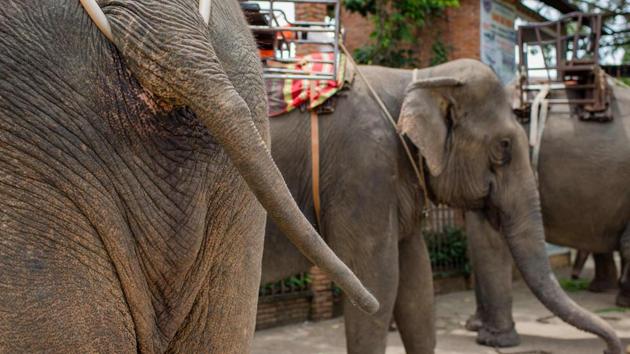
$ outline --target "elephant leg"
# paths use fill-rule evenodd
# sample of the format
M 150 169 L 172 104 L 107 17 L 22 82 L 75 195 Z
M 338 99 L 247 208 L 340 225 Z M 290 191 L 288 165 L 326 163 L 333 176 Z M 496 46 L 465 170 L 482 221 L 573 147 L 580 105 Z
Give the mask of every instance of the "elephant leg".
M 323 208 L 324 213 L 322 219 L 325 227 L 323 234 L 328 241 L 331 247 L 352 270 L 379 301 L 380 309 L 373 315 L 367 314 L 351 303 L 348 298 L 344 296 L 344 310 L 347 353 L 352 354 L 385 354 L 387 337 L 397 291 L 399 274 L 398 269 L 398 250 L 397 223 L 391 222 L 397 219 L 397 212 L 393 206 L 377 210 L 380 216 L 372 215 L 365 215 L 369 208 L 352 209 L 339 203 L 329 205 Z
M 475 313 L 470 316 L 467 320 L 465 324 L 465 328 L 469 331 L 474 332 L 478 332 L 483 327 L 482 316 L 482 310 L 483 304 L 481 300 L 479 281 L 474 278 L 474 282 L 475 302 L 476 307 Z M 469 232 L 467 232 L 469 239 L 468 244 L 469 242 L 469 254 L 472 259 L 471 242 Z
M 590 254 L 589 252 L 581 250 L 576 250 L 576 257 L 572 268 L 571 277 L 574 281 L 575 280 L 579 279 L 582 271 L 586 262 L 587 261 Z
M 179 329 L 166 353 L 212 353 L 229 354 L 250 353 L 255 325 L 257 299 L 260 282 L 261 261 L 266 217 L 251 193 L 234 193 L 234 197 L 245 194 L 245 199 L 229 197 L 216 199 L 210 204 L 208 220 L 217 221 L 224 217 L 230 221 L 227 227 L 209 228 L 205 244 L 200 252 L 205 254 L 205 258 L 212 260 L 211 264 L 203 264 L 198 268 L 205 269 L 190 277 L 190 282 L 199 282 L 201 285 L 186 320 Z M 244 192 L 245 185 L 240 185 L 240 191 Z
M 616 300 L 616 305 L 623 307 L 630 307 L 630 221 L 626 226 L 625 230 L 622 234 L 620 241 L 620 250 L 622 261 L 622 272 L 620 280 L 620 290 Z
M 429 354 L 434 352 L 436 342 L 435 335 L 435 325 L 434 292 L 431 267 L 428 251 L 422 235 L 419 233 L 399 242 L 399 250 L 400 278 L 394 312 L 397 325 L 407 353 L 412 354 Z
M 5 175 L 0 177 L 0 234 L 0 353 L 66 352 L 89 353 L 129 353 L 137 351 L 137 334 L 118 275 L 102 243 L 98 233 L 86 218 L 65 195 L 46 184 Z M 25 184 L 29 181 L 28 185 L 13 189 L 6 186 Z
M 466 212 L 466 229 L 468 237 L 470 258 L 475 275 L 475 290 L 477 305 L 477 318 L 481 320 L 481 326 L 478 330 L 477 343 L 484 345 L 498 347 L 506 347 L 517 346 L 520 342 L 520 338 L 515 329 L 512 313 L 512 257 L 500 233 L 493 229 L 481 212 Z
M 608 253 L 594 253 L 593 256 L 595 263 L 595 277 L 588 286 L 588 290 L 592 292 L 603 292 L 618 288 L 618 273 L 613 254 L 612 252 Z

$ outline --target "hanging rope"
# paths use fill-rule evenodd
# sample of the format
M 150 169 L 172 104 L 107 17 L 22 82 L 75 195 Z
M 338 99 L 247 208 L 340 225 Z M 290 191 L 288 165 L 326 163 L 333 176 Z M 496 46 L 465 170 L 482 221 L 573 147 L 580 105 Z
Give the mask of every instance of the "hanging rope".
M 378 94 L 361 71 L 348 50 L 343 43 L 340 43 L 340 47 L 355 70 L 355 71 L 365 84 L 372 97 L 380 108 L 383 113 L 394 129 L 402 145 L 423 193 L 424 204 L 422 213 L 425 217 L 429 215 L 430 200 L 428 194 L 428 190 L 425 181 L 425 174 L 422 164 L 417 164 L 404 136 L 400 133 L 398 131 L 396 122 Z M 416 81 L 417 70 L 414 70 L 412 84 Z

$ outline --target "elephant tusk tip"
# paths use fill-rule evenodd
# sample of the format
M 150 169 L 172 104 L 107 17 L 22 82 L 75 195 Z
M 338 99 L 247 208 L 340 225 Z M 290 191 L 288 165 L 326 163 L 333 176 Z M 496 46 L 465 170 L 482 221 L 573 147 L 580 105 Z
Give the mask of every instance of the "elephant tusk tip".
M 113 37 L 110 24 L 109 23 L 106 16 L 96 1 L 97 0 L 80 0 L 81 5 L 83 6 L 89 16 L 97 27 L 110 42 L 113 42 Z

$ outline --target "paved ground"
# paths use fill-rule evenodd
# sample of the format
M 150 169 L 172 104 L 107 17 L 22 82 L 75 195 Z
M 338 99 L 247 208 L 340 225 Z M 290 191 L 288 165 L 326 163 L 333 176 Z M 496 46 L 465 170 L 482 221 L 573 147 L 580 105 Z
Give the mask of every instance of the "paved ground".
M 437 297 L 437 323 L 438 339 L 437 354 L 495 354 L 499 353 L 512 354 L 602 354 L 604 346 L 596 337 L 573 328 L 554 317 L 550 316 L 550 312 L 540 305 L 522 282 L 518 282 L 515 287 L 514 302 L 514 314 L 518 332 L 521 334 L 522 343 L 519 347 L 499 350 L 475 345 L 475 334 L 468 332 L 463 328 L 463 324 L 474 308 L 474 296 L 472 291 L 460 292 Z M 340 354 L 345 353 L 345 339 L 342 318 L 316 323 L 307 323 L 260 331 L 255 334 L 253 354 Z M 630 311 L 621 312 L 614 307 L 614 293 L 596 294 L 584 291 L 569 294 L 577 302 L 589 310 L 596 311 L 614 327 L 626 346 L 630 346 Z M 398 332 L 390 332 L 388 339 L 387 354 L 405 354 Z M 566 278 L 567 270 L 561 270 L 558 276 Z

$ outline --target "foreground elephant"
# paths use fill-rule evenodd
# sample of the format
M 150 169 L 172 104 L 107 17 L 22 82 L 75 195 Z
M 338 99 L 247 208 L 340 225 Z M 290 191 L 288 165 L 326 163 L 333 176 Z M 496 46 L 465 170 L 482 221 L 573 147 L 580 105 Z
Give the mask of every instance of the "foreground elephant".
M 311 259 L 331 273 L 367 311 L 376 311 L 377 303 L 327 247 L 296 206 L 265 145 L 269 140 L 266 99 L 257 51 L 236 0 L 213 1 L 209 26 L 204 23 L 195 0 L 145 1 L 99 1 L 112 29 L 113 45 L 100 33 L 77 0 L 8 0 L 0 9 L 0 352 L 245 353 L 249 351 L 254 326 L 265 218 L 263 206 L 291 239 Z
M 580 308 L 568 298 L 552 275 L 545 252 L 544 235 L 535 180 L 529 162 L 526 135 L 512 115 L 509 102 L 497 77 L 487 66 L 472 60 L 461 60 L 417 71 L 419 82 L 412 83 L 412 71 L 367 66 L 361 68 L 394 116 L 399 117 L 398 126 L 419 150 L 427 167 L 427 181 L 433 201 L 470 209 L 483 209 L 496 216 L 497 222 L 506 230 L 507 240 L 521 270 L 535 295 L 552 311 L 574 326 L 597 334 L 605 339 L 612 354 L 621 352 L 619 340 L 608 324 Z M 433 353 L 435 343 L 432 274 L 420 227 L 422 206 L 421 192 L 395 131 L 371 98 L 364 83 L 358 78 L 349 91 L 339 95 L 335 113 L 320 117 L 322 234 L 328 243 L 377 296 L 382 307 L 375 317 L 366 316 L 352 306 L 345 306 L 347 348 L 350 354 L 385 353 L 387 330 L 393 313 L 408 353 Z M 309 114 L 296 111 L 271 120 L 272 154 L 301 209 L 315 223 L 311 185 Z M 263 283 L 274 281 L 308 269 L 308 263 L 280 234 L 273 223 L 268 223 L 263 260 Z
M 546 239 L 552 243 L 597 253 L 609 253 L 619 249 L 625 262 L 621 276 L 620 291 L 617 298 L 617 305 L 630 307 L 630 276 L 629 272 L 630 248 L 630 89 L 610 80 L 609 84 L 612 89 L 612 107 L 613 121 L 606 123 L 585 122 L 571 116 L 555 105 L 549 115 L 541 144 L 539 167 L 539 182 Z M 477 313 L 467 324 L 470 329 L 479 329 L 477 342 L 493 346 L 512 346 L 519 344 L 519 337 L 515 331 L 511 310 L 511 266 L 511 258 L 500 234 L 495 231 L 480 213 L 468 213 L 466 217 L 469 246 L 476 277 Z M 607 266 L 606 255 L 599 255 L 596 260 L 602 271 Z

